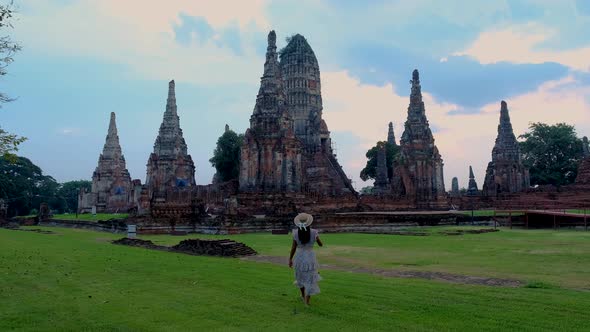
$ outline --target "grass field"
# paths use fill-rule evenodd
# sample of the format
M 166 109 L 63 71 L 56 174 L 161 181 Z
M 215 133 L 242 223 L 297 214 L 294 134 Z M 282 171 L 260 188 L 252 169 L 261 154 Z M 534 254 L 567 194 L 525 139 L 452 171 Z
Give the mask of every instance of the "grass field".
M 313 298 L 311 308 L 304 307 L 292 282 L 292 271 L 285 266 L 234 259 L 194 256 L 112 245 L 108 242 L 121 236 L 112 234 L 73 229 L 45 228 L 57 233 L 48 234 L 0 229 L 0 330 L 60 331 L 195 330 L 273 330 L 367 331 L 382 330 L 442 331 L 452 330 L 481 331 L 491 330 L 568 331 L 588 330 L 587 310 L 590 305 L 590 232 L 503 230 L 497 233 L 451 236 L 437 234 L 442 228 L 433 228 L 431 236 L 406 236 L 351 234 L 323 234 L 324 247 L 317 250 L 321 262 L 343 267 L 362 266 L 374 268 L 444 271 L 460 274 L 512 278 L 524 281 L 529 287 L 512 288 L 457 284 L 418 279 L 387 278 L 369 274 L 322 270 L 321 294 Z M 286 235 L 246 234 L 230 237 L 250 245 L 262 255 L 283 256 L 288 254 L 291 239 Z M 175 244 L 184 237 L 173 236 L 142 236 L 161 244 Z
M 104 213 L 98 213 L 94 216 L 91 214 L 78 214 L 76 217 L 76 214 L 57 214 L 53 216 L 54 219 L 69 220 L 94 221 L 104 220 L 117 219 L 123 219 L 128 217 L 128 213 L 120 213 L 116 214 Z
M 522 215 L 524 214 L 520 212 L 508 213 L 503 211 L 499 211 L 495 212 L 495 210 L 465 210 L 460 212 L 464 214 L 470 216 L 471 216 L 473 212 L 473 216 L 480 217 L 491 217 L 495 215 L 496 216 L 510 216 L 508 215 L 517 216 Z

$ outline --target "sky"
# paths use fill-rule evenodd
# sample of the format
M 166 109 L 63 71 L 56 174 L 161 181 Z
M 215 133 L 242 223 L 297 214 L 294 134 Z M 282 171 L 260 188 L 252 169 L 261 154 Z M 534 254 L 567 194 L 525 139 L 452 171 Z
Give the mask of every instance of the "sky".
M 450 190 L 452 177 L 458 177 L 460 187 L 467 187 L 469 165 L 473 166 L 476 179 L 481 188 L 497 131 L 501 99 L 507 101 L 516 136 L 523 134 L 532 122 L 573 124 L 581 137 L 590 133 L 590 0 L 500 0 L 494 1 L 450 0 L 357 1 L 338 0 L 124 0 L 14 0 L 19 12 L 10 35 L 23 46 L 0 83 L 0 90 L 18 99 L 0 108 L 0 127 L 28 138 L 18 151 L 60 182 L 91 178 L 107 134 L 110 112 L 116 112 L 121 145 L 132 177 L 146 181 L 146 164 L 165 110 L 168 80 L 174 79 L 181 126 L 195 165 L 197 184 L 209 184 L 215 171 L 208 162 L 226 123 L 237 133 L 247 130 L 262 75 L 267 34 L 274 28 L 280 49 L 288 36 L 298 33 L 304 35 L 314 50 L 320 64 L 324 116 L 332 135 L 338 159 L 358 190 L 373 183 L 360 181 L 359 173 L 366 163 L 365 152 L 377 142 L 386 139 L 388 122 L 393 121 L 397 140 L 401 137 L 408 107 L 412 69 L 419 68 L 426 113 L 443 161 L 446 190 Z

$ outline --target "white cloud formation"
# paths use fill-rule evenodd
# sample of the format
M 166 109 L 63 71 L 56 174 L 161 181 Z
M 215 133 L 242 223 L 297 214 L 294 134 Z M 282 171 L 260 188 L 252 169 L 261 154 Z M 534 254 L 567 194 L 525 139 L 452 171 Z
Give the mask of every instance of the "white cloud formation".
M 80 128 L 62 128 L 58 130 L 58 133 L 65 136 L 79 136 L 81 133 L 82 132 Z
M 557 36 L 556 31 L 535 23 L 530 23 L 522 25 L 514 25 L 506 28 L 490 30 L 482 32 L 474 42 L 464 50 L 453 54 L 454 55 L 467 55 L 473 57 L 483 64 L 495 63 L 504 61 L 518 64 L 531 63 L 536 64 L 548 62 L 556 62 L 575 70 L 590 72 L 590 46 L 567 50 L 553 50 L 543 49 L 540 45 L 544 42 Z
M 363 183 L 359 178 L 359 173 L 367 161 L 363 154 L 377 141 L 386 139 L 388 122 L 393 121 L 395 125 L 395 132 L 398 142 L 402 134 L 409 101 L 409 96 L 397 94 L 398 89 L 390 84 L 383 86 L 365 85 L 343 72 L 326 72 L 322 74 L 323 88 L 324 116 L 331 131 L 349 131 L 361 139 L 361 146 L 339 146 L 340 150 L 350 150 L 345 155 L 341 154 L 340 159 L 348 175 L 355 179 L 357 189 L 373 183 Z M 428 77 L 422 77 L 423 97 L 430 126 L 439 129 L 434 132 L 435 142 L 441 153 L 444 161 L 445 185 L 450 191 L 451 177 L 458 176 L 460 186 L 467 186 L 469 165 L 473 166 L 478 184 L 481 188 L 487 165 L 491 158 L 491 150 L 494 144 L 499 120 L 500 101 L 483 106 L 479 113 L 449 115 L 448 112 L 459 109 L 457 105 L 442 103 L 436 100 L 426 92 L 428 88 Z M 580 135 L 590 135 L 590 105 L 585 96 L 590 95 L 590 86 L 582 85 L 569 75 L 561 80 L 545 82 L 535 91 L 507 99 L 514 131 L 517 136 L 525 132 L 531 122 L 541 122 L 552 124 L 563 122 L 574 125 Z
M 141 78 L 166 80 L 172 78 L 186 82 L 213 84 L 244 82 L 258 76 L 261 66 L 251 66 L 252 62 L 259 60 L 251 42 L 244 43 L 244 54 L 237 57 L 229 47 L 221 46 L 212 39 L 202 44 L 181 45 L 176 42 L 173 27 L 179 20 L 179 14 L 203 17 L 215 30 L 233 24 L 238 24 L 240 34 L 248 36 L 251 29 L 265 31 L 269 25 L 264 16 L 265 1 L 190 1 L 174 0 L 165 2 L 133 0 L 101 0 L 75 2 L 66 5 L 44 0 L 35 0 L 20 19 L 16 31 L 17 39 L 26 45 L 26 50 L 62 56 L 81 56 L 130 66 Z M 40 38 L 40 30 L 44 37 Z

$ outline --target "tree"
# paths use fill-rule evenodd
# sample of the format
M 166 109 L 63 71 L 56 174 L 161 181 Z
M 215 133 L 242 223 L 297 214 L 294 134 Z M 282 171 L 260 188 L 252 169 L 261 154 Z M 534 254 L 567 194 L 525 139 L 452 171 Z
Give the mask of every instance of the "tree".
M 368 195 L 372 194 L 374 187 L 372 186 L 366 186 L 362 188 L 361 187 L 360 194 L 363 195 Z
M 8 206 L 8 212 L 9 216 L 20 215 L 27 215 L 33 208 L 38 208 L 41 202 L 47 202 L 52 209 L 62 211 L 65 205 L 65 201 L 56 195 L 59 184 L 51 176 L 43 175 L 42 170 L 28 159 L 23 157 L 17 157 L 14 162 L 10 161 L 6 158 L 0 156 L 0 198 L 4 199 Z
M 373 147 L 367 151 L 366 156 L 368 160 L 367 161 L 365 168 L 361 170 L 360 174 L 360 178 L 364 181 L 376 178 L 377 156 L 379 149 L 384 145 L 386 149 L 386 162 L 388 170 L 388 177 L 391 179 L 393 175 L 393 162 L 399 153 L 399 146 L 390 144 L 384 141 L 380 141 Z
M 90 190 L 92 186 L 92 182 L 85 180 L 78 180 L 76 181 L 71 181 L 61 184 L 57 192 L 57 196 L 61 198 L 65 201 L 65 206 L 64 210 L 71 213 L 76 212 L 78 208 L 78 195 L 80 189 L 86 189 Z
M 13 62 L 13 55 L 22 48 L 20 45 L 12 40 L 5 30 L 13 27 L 11 22 L 14 14 L 13 4 L 12 2 L 6 5 L 0 5 L 0 76 L 3 76 L 7 74 L 6 67 Z M 11 153 L 18 151 L 18 145 L 25 141 L 26 138 L 11 134 L 0 128 L 0 156 L 6 157 L 9 161 L 16 162 L 16 155 Z M 0 91 L 0 108 L 3 103 L 9 102 L 15 100 Z
M 549 125 L 541 123 L 532 123 L 529 127 L 529 131 L 519 137 L 525 141 L 520 142 L 521 150 L 523 157 L 524 164 L 529 168 L 531 185 L 564 185 L 573 183 L 576 177 L 578 164 L 582 157 L 582 140 L 577 137 L 574 126 L 563 123 L 559 123 L 555 125 Z
M 238 135 L 234 131 L 227 129 L 222 136 L 218 139 L 216 148 L 215 148 L 213 157 L 209 160 L 216 170 L 220 180 L 224 182 L 238 178 L 239 174 L 240 151 L 243 140 L 243 134 Z

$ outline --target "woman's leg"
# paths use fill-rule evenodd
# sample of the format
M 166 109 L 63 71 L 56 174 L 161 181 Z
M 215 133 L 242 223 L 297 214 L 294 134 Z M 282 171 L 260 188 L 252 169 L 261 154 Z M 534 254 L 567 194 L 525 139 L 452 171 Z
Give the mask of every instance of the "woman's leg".
M 301 293 L 301 297 L 304 298 L 305 296 L 305 288 L 303 287 L 300 288 Z
M 306 305 L 310 305 L 310 300 L 311 296 L 310 295 L 306 295 L 308 296 L 305 296 L 305 303 Z

